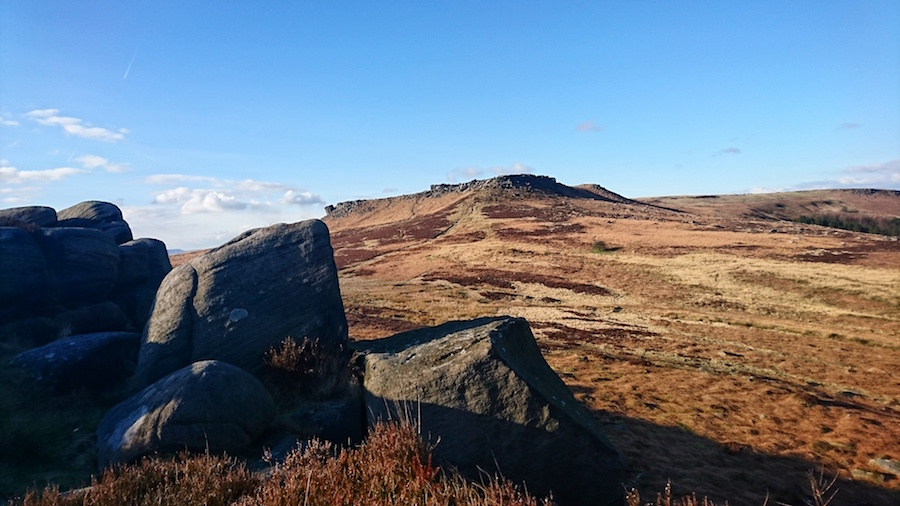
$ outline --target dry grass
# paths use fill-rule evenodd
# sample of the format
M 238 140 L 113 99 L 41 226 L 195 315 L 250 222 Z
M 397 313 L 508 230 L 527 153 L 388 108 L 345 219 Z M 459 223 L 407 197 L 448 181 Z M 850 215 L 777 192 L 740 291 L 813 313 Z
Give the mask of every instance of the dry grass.
M 373 429 L 365 443 L 358 448 L 337 450 L 329 444 L 315 441 L 289 454 L 284 462 L 269 469 L 264 476 L 251 474 L 239 461 L 224 456 L 183 454 L 171 459 L 159 460 L 146 458 L 137 464 L 107 470 L 87 488 L 64 493 L 53 487 L 27 493 L 24 499 L 10 503 L 24 506 L 203 505 L 318 506 L 411 505 L 434 506 L 452 504 L 462 506 L 536 506 L 549 503 L 529 496 L 507 481 L 486 478 L 482 484 L 467 482 L 452 472 L 444 472 L 432 465 L 430 455 L 412 425 L 380 424 Z

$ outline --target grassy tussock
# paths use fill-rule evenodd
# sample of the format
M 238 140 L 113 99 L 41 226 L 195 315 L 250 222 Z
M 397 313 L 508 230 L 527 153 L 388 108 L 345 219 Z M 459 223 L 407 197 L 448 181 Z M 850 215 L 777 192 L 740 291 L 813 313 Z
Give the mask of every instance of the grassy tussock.
M 257 505 L 302 506 L 411 505 L 434 506 L 452 504 L 459 506 L 536 506 L 549 503 L 520 492 L 511 482 L 487 478 L 481 484 L 468 482 L 453 473 L 442 471 L 432 465 L 430 454 L 413 427 L 408 425 L 382 424 L 375 427 L 364 444 L 357 448 L 338 450 L 328 443 L 312 441 L 305 449 L 290 453 L 283 463 L 273 466 L 265 479 L 250 473 L 242 463 L 231 458 L 209 455 L 192 456 L 184 454 L 165 460 L 144 459 L 140 463 L 107 470 L 86 489 L 62 494 L 56 486 L 30 492 L 19 502 L 10 503 L 26 506 L 188 505 Z

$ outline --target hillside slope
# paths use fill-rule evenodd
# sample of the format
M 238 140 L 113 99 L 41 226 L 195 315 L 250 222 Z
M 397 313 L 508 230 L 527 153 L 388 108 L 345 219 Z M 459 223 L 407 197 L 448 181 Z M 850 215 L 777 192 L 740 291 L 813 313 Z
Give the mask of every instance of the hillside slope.
M 883 237 L 785 221 L 757 212 L 770 199 L 791 209 L 782 193 L 771 196 L 631 200 L 595 186 L 568 187 L 548 178 L 524 175 L 453 185 L 437 185 L 420 194 L 337 205 L 324 220 L 330 227 L 352 339 L 368 339 L 443 321 L 507 314 L 528 318 L 548 362 L 608 429 L 609 436 L 631 461 L 633 476 L 647 498 L 671 480 L 676 493 L 693 492 L 733 504 L 762 505 L 768 493 L 770 502 L 802 503 L 809 468 L 838 472 L 841 503 L 898 504 L 900 483 L 871 466 L 870 458 L 900 456 L 900 385 L 888 379 L 900 366 L 900 241 Z M 797 201 L 825 199 L 865 214 L 894 214 L 891 197 L 876 193 L 823 197 L 808 195 Z

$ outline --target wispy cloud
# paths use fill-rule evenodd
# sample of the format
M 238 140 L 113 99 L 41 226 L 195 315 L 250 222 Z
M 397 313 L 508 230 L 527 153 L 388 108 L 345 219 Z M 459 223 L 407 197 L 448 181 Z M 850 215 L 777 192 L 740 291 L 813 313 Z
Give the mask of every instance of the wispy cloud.
M 73 117 L 59 116 L 59 109 L 41 109 L 28 112 L 26 116 L 39 124 L 51 126 L 58 126 L 67 134 L 82 138 L 110 142 L 116 142 L 124 139 L 129 130 L 123 128 L 115 131 L 100 127 L 85 125 L 82 119 Z
M 217 179 L 213 177 L 178 174 L 158 174 L 148 176 L 144 179 L 147 184 L 162 185 L 169 185 L 193 182 L 211 184 L 215 183 Z
M 601 132 L 605 129 L 603 126 L 595 124 L 593 121 L 587 120 L 578 124 L 575 128 L 576 131 L 583 132 Z
M 277 212 L 278 205 L 288 205 L 305 206 L 325 203 L 319 195 L 286 184 L 246 179 L 240 181 L 182 174 L 159 174 L 148 176 L 145 180 L 146 184 L 166 186 L 178 186 L 156 192 L 153 201 L 154 205 L 177 207 L 182 215 L 188 215 L 201 213 L 252 210 Z
M 9 120 L 2 117 L 0 117 L 0 125 L 5 126 L 19 126 L 19 122 L 14 120 Z
M 0 183 L 7 184 L 16 184 L 37 183 L 54 181 L 58 181 L 71 176 L 85 173 L 85 170 L 71 167 L 65 167 L 43 170 L 20 170 L 15 167 L 11 166 L 4 160 L 0 162 Z
M 742 153 L 741 149 L 740 149 L 736 147 L 730 147 L 722 149 L 714 154 L 715 156 L 730 155 L 737 155 Z
M 113 173 L 124 173 L 130 170 L 126 165 L 111 163 L 105 158 L 95 155 L 83 155 L 74 159 L 78 162 L 86 169 L 103 168 L 106 172 Z
M 532 167 L 517 162 L 510 166 L 495 166 L 488 168 L 470 167 L 455 169 L 447 174 L 447 180 L 450 182 L 456 182 L 462 180 L 468 180 L 477 178 L 483 175 L 491 175 L 495 176 L 533 173 L 534 171 Z
M 854 122 L 844 122 L 839 125 L 835 130 L 840 130 L 853 129 L 861 127 L 862 125 L 858 123 Z

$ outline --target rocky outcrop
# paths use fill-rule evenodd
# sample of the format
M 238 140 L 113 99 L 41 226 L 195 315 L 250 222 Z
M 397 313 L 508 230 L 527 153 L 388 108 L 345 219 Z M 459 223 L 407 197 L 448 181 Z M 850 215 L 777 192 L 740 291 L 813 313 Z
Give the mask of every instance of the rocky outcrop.
M 18 226 L 23 225 L 35 227 L 51 227 L 56 225 L 57 221 L 57 212 L 52 208 L 44 206 L 28 206 L 26 207 L 20 207 L 4 209 L 0 210 L 0 226 Z
M 98 230 L 83 228 L 50 228 L 43 230 L 37 238 L 46 263 L 49 276 L 48 293 L 52 302 L 96 302 L 102 300 L 111 293 L 118 279 L 119 256 L 118 245 L 106 234 Z
M 347 326 L 327 227 L 319 219 L 292 224 L 281 224 L 250 231 L 172 271 L 163 281 L 156 295 L 153 311 L 145 331 L 139 357 L 138 374 L 143 384 L 148 384 L 173 371 L 196 361 L 212 359 L 224 361 L 252 372 L 262 370 L 264 353 L 287 337 L 316 339 L 326 348 L 337 349 L 347 344 Z
M 104 330 L 142 329 L 147 321 L 155 292 L 161 281 L 171 268 L 164 243 L 153 239 L 140 239 L 130 242 L 131 232 L 119 209 L 113 204 L 92 201 L 79 204 L 58 213 L 49 207 L 25 207 L 0 210 L 0 325 L 24 320 L 45 319 L 55 320 L 59 312 L 110 300 L 128 315 L 128 320 L 117 329 L 102 325 Z M 108 323 L 118 319 L 118 314 L 102 319 Z M 0 340 L 8 333 L 0 329 Z M 46 332 L 36 341 L 43 341 Z M 62 331 L 60 336 L 72 334 Z
M 369 420 L 410 418 L 419 422 L 421 432 L 437 441 L 434 454 L 439 460 L 457 467 L 465 474 L 477 479 L 481 469 L 527 485 L 528 491 L 539 496 L 551 493 L 560 504 L 610 505 L 622 503 L 624 460 L 606 438 L 589 412 L 577 402 L 563 382 L 543 360 L 526 320 L 511 318 L 487 318 L 470 322 L 457 322 L 401 334 L 383 340 L 362 342 L 353 345 L 364 355 L 365 368 L 364 389 Z
M 65 393 L 81 388 L 97 391 L 112 387 L 132 375 L 135 367 L 140 340 L 140 334 L 131 332 L 105 332 L 83 335 L 74 335 L 22 353 L 16 356 L 12 362 L 28 370 L 35 378 L 37 382 L 58 393 Z
M 155 239 L 142 238 L 119 245 L 119 274 L 113 296 L 117 300 L 136 327 L 142 330 L 148 320 L 156 292 L 162 281 L 172 269 L 169 257 L 164 242 Z
M 132 240 L 133 236 L 129 225 L 124 220 L 120 209 L 112 203 L 97 201 L 85 201 L 57 212 L 58 227 L 70 227 L 89 228 L 102 231 L 112 238 L 118 245 Z
M 181 369 L 148 386 L 138 393 L 114 407 L 104 416 L 97 429 L 98 459 L 101 469 L 111 464 L 128 462 L 149 453 L 174 452 L 184 450 L 220 452 L 236 452 L 246 447 L 261 435 L 274 418 L 275 406 L 271 396 L 257 379 L 241 369 L 220 361 L 201 361 Z
M 15 305 L 31 305 L 39 303 L 46 299 L 46 291 L 48 284 L 47 269 L 46 262 L 37 241 L 32 234 L 22 228 L 10 227 L 0 227 L 0 305 L 8 310 Z

